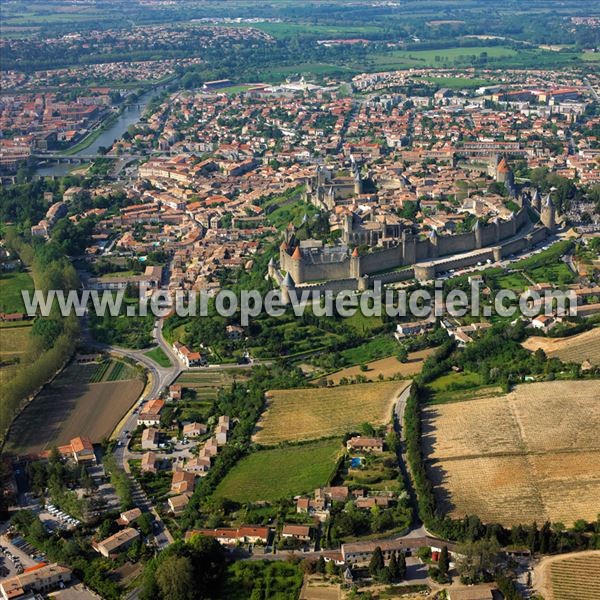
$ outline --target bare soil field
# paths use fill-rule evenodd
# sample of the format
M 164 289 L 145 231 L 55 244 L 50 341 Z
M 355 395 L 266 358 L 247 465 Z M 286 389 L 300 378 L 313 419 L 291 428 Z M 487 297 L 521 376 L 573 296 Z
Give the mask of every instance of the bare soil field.
M 600 600 L 600 550 L 594 550 L 549 557 L 544 558 L 535 568 L 533 581 L 534 589 L 547 600 Z
M 311 575 L 309 576 L 305 576 L 303 585 L 300 594 L 299 600 L 340 600 L 342 597 L 341 586 L 328 581 L 324 576 L 318 575 Z
M 372 381 L 377 380 L 381 374 L 383 378 L 388 379 L 398 375 L 405 377 L 412 376 L 421 372 L 423 361 L 436 350 L 432 348 L 431 348 L 409 354 L 407 362 L 401 363 L 393 356 L 366 363 L 368 371 L 362 371 L 359 365 L 346 368 L 327 376 L 326 379 L 331 380 L 337 386 L 342 378 L 350 379 L 355 377 L 361 375 Z
M 577 519 L 595 520 L 598 510 L 597 499 L 600 495 L 600 440 L 597 433 L 600 429 L 600 382 L 596 380 L 536 383 L 518 386 L 512 393 L 503 396 L 428 406 L 424 411 L 423 434 L 424 450 L 428 459 L 428 471 L 440 503 L 454 518 L 476 513 L 484 521 L 496 521 L 508 526 L 523 523 L 550 521 L 570 525 Z
M 95 443 L 101 442 L 103 438 L 109 435 L 119 421 L 139 396 L 143 388 L 142 379 L 134 379 L 96 383 L 90 383 L 91 378 L 97 369 L 97 365 L 71 365 L 33 400 L 15 421 L 10 431 L 6 451 L 18 454 L 38 453 L 54 446 L 62 445 L 78 435 L 86 435 Z
M 534 351 L 540 348 L 543 349 L 547 356 L 551 358 L 557 357 L 564 362 L 574 362 L 581 363 L 585 360 L 589 360 L 594 366 L 600 366 L 600 328 L 595 328 L 577 335 L 565 338 L 549 338 L 537 336 L 530 337 L 521 345 L 530 351 Z
M 366 422 L 376 425 L 383 424 L 391 420 L 392 407 L 399 394 L 412 382 L 409 381 L 391 381 L 383 382 L 347 385 L 328 388 L 301 388 L 269 391 L 266 395 L 267 399 L 267 407 L 258 424 L 253 438 L 256 442 L 264 444 L 276 444 L 280 442 L 307 440 L 342 434 Z

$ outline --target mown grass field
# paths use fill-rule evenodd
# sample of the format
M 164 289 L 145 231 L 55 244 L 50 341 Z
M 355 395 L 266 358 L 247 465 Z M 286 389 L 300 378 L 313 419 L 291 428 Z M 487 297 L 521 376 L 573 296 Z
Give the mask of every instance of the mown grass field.
M 48 386 L 38 395 L 16 419 L 11 429 L 7 444 L 7 451 L 19 454 L 37 453 L 68 442 L 74 437 L 85 434 L 95 443 L 101 442 L 103 438 L 109 435 L 122 417 L 140 395 L 144 383 L 138 378 L 123 380 L 109 380 L 112 370 L 123 364 L 119 370 L 130 367 L 117 361 L 101 374 L 102 383 L 90 383 L 101 366 L 92 364 L 85 365 L 71 364 Z
M 225 498 L 241 503 L 263 501 L 273 501 L 312 491 L 317 487 L 325 485 L 332 474 L 343 448 L 340 439 L 331 439 L 299 445 L 257 451 L 244 458 L 235 465 L 217 487 L 213 496 L 220 498 Z
M 168 367 L 172 366 L 170 359 L 161 347 L 158 346 L 144 353 L 144 354 L 158 364 L 163 367 Z
M 567 558 L 554 560 L 549 564 L 550 576 L 550 600 L 600 600 L 600 551 L 593 553 L 587 553 L 582 556 L 571 556 Z
M 431 84 L 438 85 L 443 88 L 456 89 L 472 89 L 487 86 L 491 86 L 496 84 L 497 82 L 483 79 L 462 77 L 453 77 L 450 76 L 446 77 L 427 77 L 422 80 Z
M 22 290 L 26 290 L 31 293 L 35 287 L 32 279 L 28 273 L 22 272 L 14 272 L 12 273 L 4 273 L 0 274 L 0 312 L 10 313 L 19 312 L 24 312 L 25 309 L 21 293 Z
M 307 440 L 347 433 L 367 421 L 375 426 L 386 423 L 390 420 L 394 402 L 400 392 L 410 385 L 410 381 L 390 381 L 382 382 L 346 385 L 328 388 L 302 388 L 267 391 L 267 406 L 257 425 L 253 439 L 259 443 L 268 445 L 288 441 Z
M 19 326 L 4 326 L 0 327 L 0 365 L 0 386 L 11 380 L 19 368 L 24 368 L 30 359 L 28 353 L 30 341 L 29 335 L 32 327 L 30 323 L 24 325 L 19 322 Z
M 361 345 L 341 351 L 341 355 L 346 364 L 351 364 L 366 363 L 374 360 L 388 357 L 397 352 L 399 348 L 398 343 L 392 336 L 379 336 Z
M 549 338 L 538 336 L 533 336 L 526 339 L 522 345 L 530 351 L 534 351 L 540 348 L 543 349 L 547 356 L 551 358 L 557 357 L 564 362 L 572 362 L 581 363 L 588 359 L 592 364 L 596 366 L 600 365 L 600 328 L 596 328 L 577 335 L 564 338 Z
M 600 396 L 598 380 L 560 381 L 520 385 L 511 394 L 444 404 L 428 405 L 423 414 L 423 444 L 428 463 L 428 471 L 441 506 L 454 517 L 459 518 L 467 514 L 477 514 L 484 521 L 501 523 L 506 526 L 537 521 L 562 522 L 569 527 L 576 519 L 596 520 L 600 490 L 600 444 L 597 433 L 600 428 Z
M 331 380 L 337 385 L 342 378 L 351 379 L 359 375 L 363 376 L 372 381 L 376 380 L 381 376 L 386 379 L 399 375 L 403 377 L 412 376 L 421 371 L 423 362 L 436 349 L 428 349 L 417 352 L 410 353 L 407 362 L 403 363 L 399 361 L 393 356 L 366 363 L 367 371 L 361 370 L 360 365 L 357 365 L 340 370 L 326 377 L 326 379 Z
M 472 57 L 478 58 L 482 53 L 486 53 L 489 58 L 514 57 L 519 53 L 515 50 L 505 46 L 482 46 L 480 47 L 452 47 L 440 49 L 428 50 L 395 51 L 388 53 L 376 53 L 368 55 L 368 61 L 377 66 L 382 70 L 386 69 L 403 68 L 418 66 L 424 67 L 429 66 L 443 66 L 448 63 L 452 65 L 456 62 L 463 64 L 470 64 Z

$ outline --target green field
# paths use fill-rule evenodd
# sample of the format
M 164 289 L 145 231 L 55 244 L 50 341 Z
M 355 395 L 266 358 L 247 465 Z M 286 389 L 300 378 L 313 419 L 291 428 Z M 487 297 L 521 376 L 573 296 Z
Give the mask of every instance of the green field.
M 482 79 L 459 77 L 428 77 L 422 79 L 430 84 L 437 85 L 443 88 L 456 89 L 469 89 L 495 85 L 496 82 Z
M 31 323 L 24 325 L 20 322 L 8 327 L 5 325 L 0 328 L 0 370 L 0 385 L 3 385 L 12 379 L 21 368 L 22 370 L 31 358 L 28 352 L 30 340 Z
M 161 366 L 167 368 L 172 366 L 170 359 L 161 347 L 158 346 L 143 354 L 148 357 Z
M 531 278 L 537 283 L 541 283 L 550 282 L 556 284 L 562 285 L 574 283 L 575 279 L 575 275 L 566 264 L 561 261 L 538 267 L 533 269 L 528 272 Z
M 341 354 L 345 364 L 350 365 L 369 362 L 378 359 L 387 357 L 399 351 L 399 345 L 395 339 L 390 336 L 380 336 L 376 338 L 356 347 L 342 351 Z
M 500 269 L 490 269 L 485 272 L 486 281 L 489 281 L 490 285 L 497 289 L 509 289 L 517 291 L 522 291 L 526 289 L 530 286 L 530 282 L 519 272 L 506 273 Z
M 433 403 L 441 403 L 450 402 L 463 399 L 467 390 L 477 389 L 483 383 L 479 374 L 467 371 L 462 372 L 452 372 L 441 376 L 430 383 L 428 387 L 431 393 L 430 401 Z
M 30 275 L 24 272 L 14 272 L 0 275 L 0 312 L 10 313 L 17 312 L 24 312 L 25 310 L 21 293 L 22 289 L 32 292 L 34 288 L 34 284 Z
M 489 58 L 515 57 L 519 53 L 515 50 L 504 46 L 483 46 L 479 47 L 453 47 L 441 49 L 427 50 L 395 51 L 387 53 L 376 53 L 368 55 L 367 60 L 373 67 L 377 67 L 381 70 L 388 69 L 398 69 L 414 67 L 441 66 L 452 64 L 470 64 L 473 57 L 478 58 L 485 52 Z
M 217 487 L 213 496 L 220 498 L 225 498 L 241 503 L 264 501 L 273 501 L 283 498 L 288 498 L 298 494 L 309 493 L 317 487 L 325 485 L 333 473 L 342 446 L 339 439 L 334 439 L 299 445 L 257 451 L 244 458 L 235 465 Z

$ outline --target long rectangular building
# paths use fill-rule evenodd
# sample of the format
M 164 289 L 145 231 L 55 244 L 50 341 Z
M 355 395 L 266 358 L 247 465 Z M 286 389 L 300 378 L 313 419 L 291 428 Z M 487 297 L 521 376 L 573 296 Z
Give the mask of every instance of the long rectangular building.
M 349 565 L 363 565 L 369 562 L 376 548 L 380 548 L 386 561 L 390 559 L 391 555 L 398 552 L 413 552 L 418 549 L 426 546 L 439 549 L 443 546 L 447 546 L 449 551 L 455 550 L 455 544 L 435 538 L 424 536 L 425 537 L 404 538 L 347 543 L 343 544 L 341 548 L 343 558 L 345 563 Z
M 26 569 L 22 574 L 6 579 L 0 583 L 0 592 L 3 600 L 13 600 L 26 597 L 31 598 L 33 593 L 41 593 L 45 595 L 49 592 L 62 584 L 67 583 L 71 580 L 71 570 L 56 563 L 50 564 L 42 564 Z

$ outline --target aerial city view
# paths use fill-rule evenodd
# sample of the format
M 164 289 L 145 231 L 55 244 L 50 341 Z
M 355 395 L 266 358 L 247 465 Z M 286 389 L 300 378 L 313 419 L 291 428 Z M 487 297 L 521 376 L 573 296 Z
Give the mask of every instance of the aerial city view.
M 0 600 L 600 600 L 600 0 L 307 0 L 2 0 L 0 10 Z

